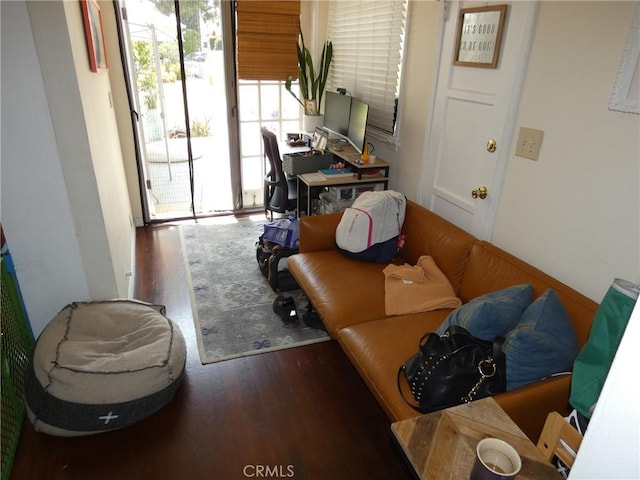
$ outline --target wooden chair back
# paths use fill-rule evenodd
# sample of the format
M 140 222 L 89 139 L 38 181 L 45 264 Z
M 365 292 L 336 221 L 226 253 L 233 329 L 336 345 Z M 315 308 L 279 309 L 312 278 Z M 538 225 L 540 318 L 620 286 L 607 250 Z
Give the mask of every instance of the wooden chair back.
M 561 462 L 569 468 L 571 468 L 574 462 L 576 454 L 582 441 L 582 435 L 557 412 L 551 412 L 548 415 L 541 434 L 538 441 L 537 446 L 542 452 L 548 460 L 552 460 L 555 455 Z

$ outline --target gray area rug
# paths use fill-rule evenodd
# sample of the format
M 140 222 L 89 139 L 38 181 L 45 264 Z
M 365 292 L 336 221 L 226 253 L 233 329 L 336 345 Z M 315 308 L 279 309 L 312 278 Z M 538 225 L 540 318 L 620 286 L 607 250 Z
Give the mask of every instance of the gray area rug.
M 192 306 L 200 357 L 203 364 L 217 362 L 233 358 L 257 354 L 329 340 L 329 336 L 324 331 L 307 327 L 301 318 L 295 324 L 285 326 L 281 319 L 273 312 L 272 304 L 278 293 L 273 291 L 260 271 L 256 259 L 256 243 L 263 230 L 264 217 L 260 216 L 260 222 L 249 218 L 225 220 L 217 220 L 215 224 L 180 225 L 183 254 L 189 275 Z M 308 304 L 300 289 L 281 294 L 294 297 L 297 309 L 300 313 Z

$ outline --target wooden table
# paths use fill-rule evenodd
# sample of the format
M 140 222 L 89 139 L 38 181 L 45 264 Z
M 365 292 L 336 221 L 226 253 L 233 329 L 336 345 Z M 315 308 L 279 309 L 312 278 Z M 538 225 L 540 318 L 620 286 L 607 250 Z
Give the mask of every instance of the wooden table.
M 475 451 L 478 441 L 487 437 L 499 438 L 511 444 L 520 454 L 522 461 L 522 468 L 517 480 L 552 480 L 563 478 L 528 438 L 491 397 L 395 423 L 391 427 L 395 438 L 420 479 L 446 480 L 467 480 L 475 459 Z
M 388 188 L 390 164 L 378 157 L 375 162 L 365 164 L 360 162 L 360 155 L 352 145 L 344 145 L 337 151 L 335 141 L 328 143 L 327 150 L 336 157 L 336 161 L 341 160 L 354 173 L 348 177 L 328 178 L 317 172 L 301 174 L 297 176 L 297 215 L 301 216 L 313 214 L 312 201 L 318 198 L 320 192 L 324 191 L 328 187 L 353 186 L 364 186 L 381 185 L 384 190 Z
M 330 142 L 328 145 L 328 150 L 343 161 L 350 165 L 358 180 L 362 179 L 364 174 L 365 178 L 367 171 L 377 170 L 381 172 L 379 176 L 388 178 L 389 174 L 390 164 L 378 157 L 374 162 L 364 163 L 360 161 L 361 154 L 357 152 L 353 146 L 349 145 L 343 146 L 340 150 L 336 150 L 336 144 Z
M 388 184 L 388 177 L 380 175 L 380 176 L 358 178 L 359 175 L 355 173 L 349 177 L 327 178 L 317 172 L 297 175 L 297 212 L 298 216 L 308 215 L 313 212 L 312 205 L 312 200 L 318 198 L 318 194 L 328 187 L 353 186 L 359 186 L 363 187 L 381 184 L 383 189 L 387 190 Z

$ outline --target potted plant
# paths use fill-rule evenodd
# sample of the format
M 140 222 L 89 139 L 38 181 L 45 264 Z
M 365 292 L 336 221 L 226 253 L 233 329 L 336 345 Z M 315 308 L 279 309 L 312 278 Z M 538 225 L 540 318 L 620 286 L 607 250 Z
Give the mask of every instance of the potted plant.
M 297 45 L 298 67 L 298 77 L 300 97 L 292 91 L 292 83 L 293 79 L 290 75 L 286 80 L 285 87 L 304 109 L 304 122 L 303 127 L 305 131 L 313 131 L 317 125 L 322 125 L 323 117 L 320 113 L 320 107 L 327 80 L 333 52 L 332 42 L 327 41 L 323 47 L 320 62 L 316 71 L 311 53 L 305 45 L 302 33 L 300 31 L 300 41 Z

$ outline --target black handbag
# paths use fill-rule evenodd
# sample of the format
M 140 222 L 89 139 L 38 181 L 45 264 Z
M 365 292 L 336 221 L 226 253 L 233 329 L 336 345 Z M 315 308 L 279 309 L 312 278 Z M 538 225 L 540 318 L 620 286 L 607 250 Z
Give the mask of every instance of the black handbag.
M 500 393 L 506 391 L 506 360 L 502 351 L 503 337 L 498 337 L 493 341 L 485 341 L 472 336 L 466 329 L 456 326 L 448 328 L 442 336 L 435 333 L 426 333 L 419 342 L 419 352 L 407 360 L 398 370 L 398 388 L 404 400 L 413 408 L 422 413 L 427 413 Z M 403 373 L 414 401 L 408 401 L 401 380 Z

